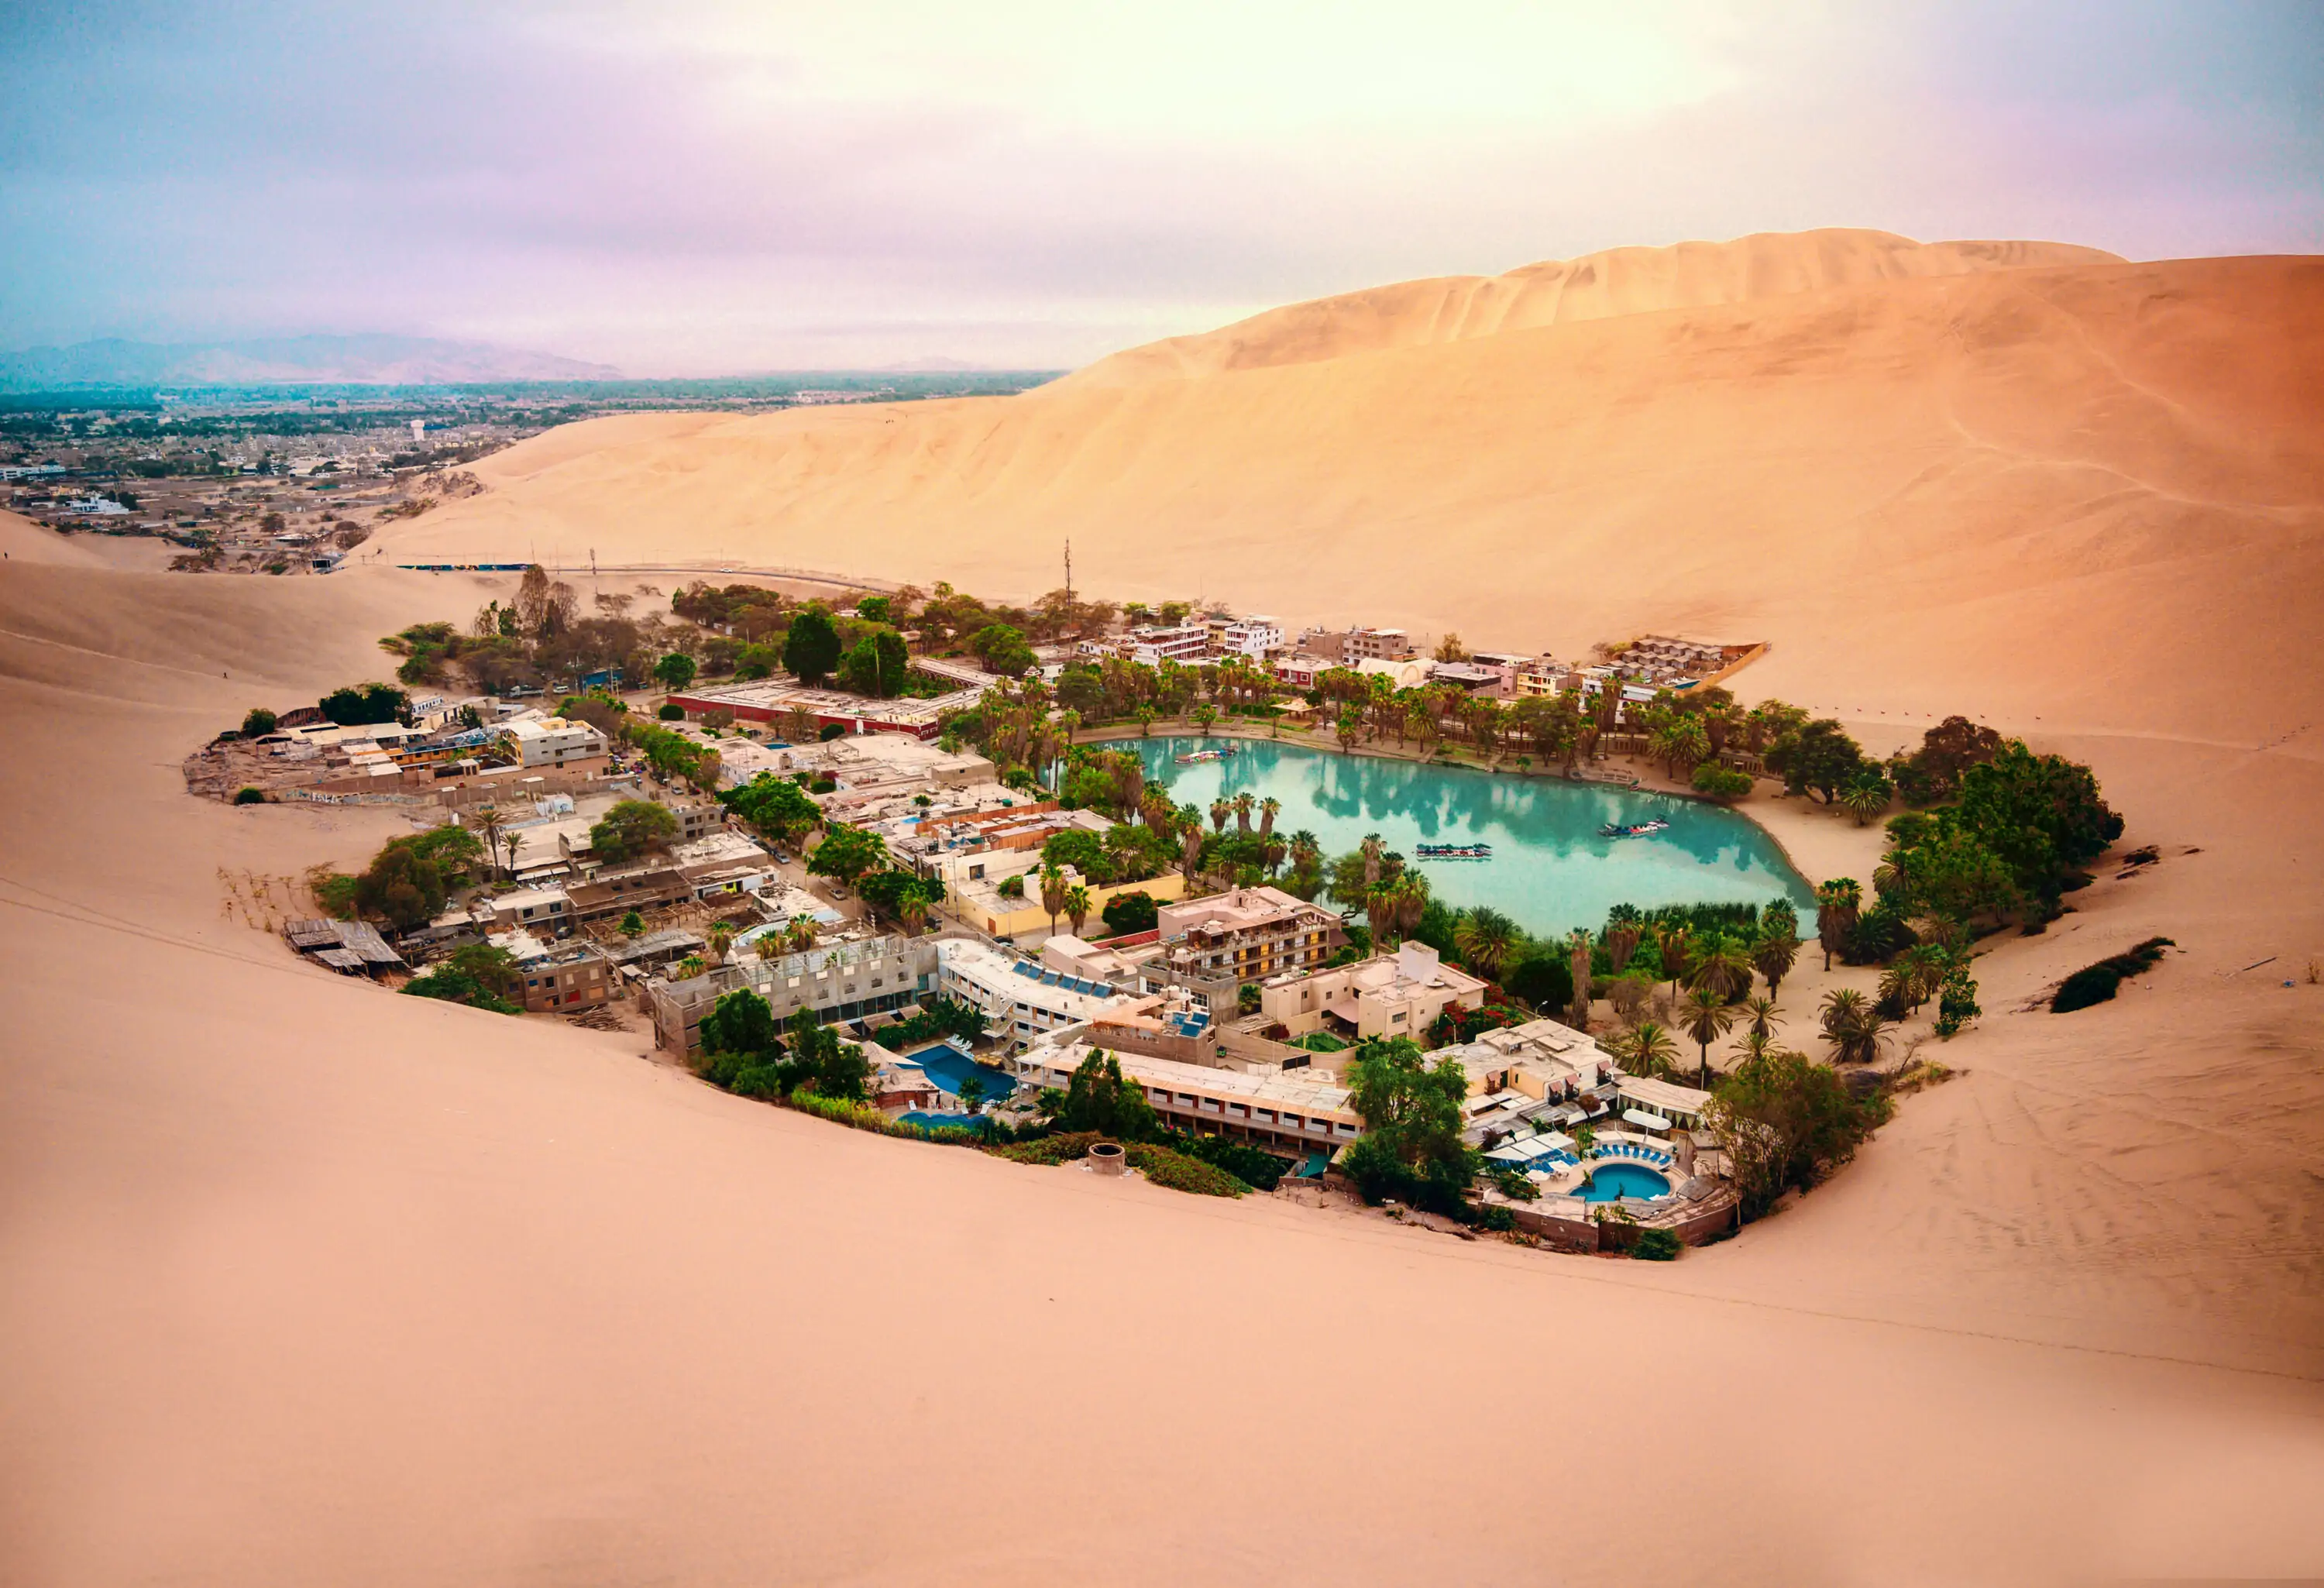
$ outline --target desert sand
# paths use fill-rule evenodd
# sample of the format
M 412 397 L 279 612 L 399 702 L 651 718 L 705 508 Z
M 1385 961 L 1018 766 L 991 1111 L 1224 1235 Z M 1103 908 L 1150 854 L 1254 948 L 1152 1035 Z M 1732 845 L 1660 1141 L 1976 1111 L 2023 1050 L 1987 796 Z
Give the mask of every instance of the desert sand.
M 1287 616 L 1359 617 L 1571 650 L 1637 626 L 1773 642 L 1739 686 L 1837 712 L 1880 752 L 1957 709 L 2090 762 L 2160 865 L 2074 895 L 2075 914 L 1979 959 L 1986 1020 L 1942 1053 L 1961 1076 L 1909 1101 L 1853 1167 L 1775 1218 L 1671 1267 L 1545 1256 L 1250 1199 L 1226 1204 L 848 1133 L 710 1091 L 624 1041 L 388 996 L 299 966 L 251 915 L 244 877 L 359 857 L 397 827 L 392 813 L 223 808 L 183 796 L 178 758 L 251 704 L 290 705 L 382 668 L 373 635 L 475 606 L 479 579 L 370 568 L 301 581 L 148 575 L 51 560 L 0 567 L 1 949 L 15 1020 L 0 1064 L 0 1553 L 8 1582 L 1388 1582 L 1712 1576 L 1738 1583 L 2054 1580 L 2324 1573 L 2324 992 L 2297 974 L 2324 946 L 2317 634 L 2324 606 L 2324 263 L 2293 259 L 2136 264 L 1987 246 L 1940 274 L 1888 266 L 1732 272 L 1684 304 L 1328 354 L 1104 373 L 1018 398 L 731 420 L 650 417 L 570 428 L 486 462 L 493 492 L 415 522 L 391 551 L 493 560 L 530 541 L 610 562 L 795 564 L 1019 595 L 1041 588 L 1065 531 L 1083 586 L 1127 597 L 1206 591 Z M 2158 931 L 2186 946 L 2112 1004 L 2064 1018 L 2015 1009 L 2072 966 Z M 1844 819 L 1752 800 L 1812 876 L 1863 853 Z

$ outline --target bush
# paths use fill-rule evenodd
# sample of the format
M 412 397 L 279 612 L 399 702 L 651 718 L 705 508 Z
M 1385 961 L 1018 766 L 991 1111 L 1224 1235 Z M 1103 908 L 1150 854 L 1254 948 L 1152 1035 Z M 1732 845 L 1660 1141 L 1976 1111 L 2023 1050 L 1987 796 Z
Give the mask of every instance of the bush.
M 1056 1166 L 1085 1157 L 1091 1146 L 1105 1137 L 1095 1131 L 1059 1133 L 1028 1141 L 994 1149 L 993 1155 L 1016 1163 L 1042 1166 Z
M 1504 984 L 1508 992 L 1536 1008 L 1554 1013 L 1566 1010 L 1573 1001 L 1572 974 L 1569 960 L 1562 951 L 1538 950 L 1529 953 L 1507 972 Z
M 1158 916 L 1158 905 L 1152 896 L 1141 891 L 1119 894 L 1107 901 L 1102 912 L 1102 918 L 1110 932 L 1118 935 L 1140 933 L 1155 929 Z
M 1695 791 L 1720 800 L 1730 800 L 1741 798 L 1750 793 L 1753 780 L 1749 774 L 1725 767 L 1712 762 L 1706 762 L 1697 767 L 1691 785 Z
M 2121 980 L 2147 971 L 2163 957 L 2163 948 L 2176 946 L 2172 938 L 2158 937 L 2145 940 L 2126 952 L 2100 960 L 2069 975 L 2061 985 L 2052 1002 L 2052 1012 L 2069 1012 L 2114 999 Z
M 818 734 L 818 739 L 826 742 L 833 740 L 844 734 L 847 731 L 844 725 L 835 723 L 824 725 Z
M 245 786 L 237 790 L 233 799 L 233 803 L 237 806 L 245 806 L 265 803 L 265 796 L 262 790 L 254 787 Z
M 1025 882 L 1021 873 L 1003 879 L 998 885 L 997 891 L 1001 897 L 1014 899 L 1025 898 Z
M 1223 1169 L 1246 1185 L 1262 1192 L 1273 1191 L 1293 1166 L 1282 1158 L 1249 1144 L 1222 1136 L 1166 1133 L 1165 1142 L 1172 1150 Z
M 404 994 L 460 1003 L 491 1012 L 507 1015 L 521 1014 L 521 1007 L 494 994 L 474 975 L 453 966 L 440 966 L 409 983 L 401 990 Z
M 277 714 L 264 707 L 254 707 L 246 715 L 241 728 L 242 735 L 246 738 L 255 738 L 274 732 L 278 725 Z
M 659 709 L 657 716 L 660 721 L 684 721 L 686 715 L 684 708 L 671 702 L 665 702 Z
M 1662 1228 L 1650 1228 L 1642 1231 L 1630 1249 L 1629 1255 L 1636 1260 L 1654 1261 L 1673 1261 L 1682 1254 L 1683 1243 L 1674 1231 Z
M 1141 1171 L 1152 1184 L 1191 1194 L 1239 1198 L 1250 1188 L 1235 1176 L 1210 1163 L 1149 1143 L 1125 1142 L 1125 1152 L 1130 1167 Z

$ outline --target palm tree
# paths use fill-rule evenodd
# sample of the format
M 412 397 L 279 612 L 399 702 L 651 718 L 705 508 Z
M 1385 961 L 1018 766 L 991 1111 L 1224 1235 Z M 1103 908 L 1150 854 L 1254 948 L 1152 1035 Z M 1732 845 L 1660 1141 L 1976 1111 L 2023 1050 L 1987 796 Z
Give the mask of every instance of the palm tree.
M 1711 938 L 1694 959 L 1689 984 L 1699 991 L 1708 990 L 1723 1002 L 1730 1002 L 1749 991 L 1753 974 L 1753 963 L 1735 940 L 1723 935 Z
M 512 880 L 514 873 L 514 863 L 521 845 L 521 833 L 504 830 L 500 835 L 500 842 L 504 856 L 504 868 Z
M 1522 935 L 1514 919 L 1489 907 L 1479 906 L 1463 912 L 1454 929 L 1454 945 L 1471 969 L 1489 981 L 1498 981 L 1502 967 Z
M 1039 896 L 1044 909 L 1050 919 L 1050 932 L 1056 933 L 1056 919 L 1063 910 L 1068 889 L 1062 869 L 1057 863 L 1050 863 L 1041 869 Z
M 1361 716 L 1352 706 L 1342 707 L 1334 719 L 1334 733 L 1342 752 L 1351 754 L 1361 734 Z
M 758 958 L 763 962 L 772 960 L 779 956 L 785 950 L 786 941 L 783 934 L 770 930 L 755 939 L 753 946 Z
M 918 937 L 924 928 L 928 916 L 928 900 L 915 889 L 903 894 L 899 909 L 899 923 L 908 936 Z
M 1156 713 L 1151 706 L 1140 704 L 1136 709 L 1133 715 L 1139 725 L 1141 737 L 1149 736 L 1152 725 L 1156 718 Z
M 1578 1031 L 1588 1032 L 1591 1000 L 1592 942 L 1587 929 L 1576 928 L 1570 935 L 1568 942 L 1572 990 L 1568 1023 Z
M 1609 912 L 1605 939 L 1612 973 L 1618 976 L 1623 974 L 1642 934 L 1643 926 L 1638 910 L 1635 906 L 1625 903 L 1615 906 Z
M 487 802 L 476 812 L 476 820 L 484 836 L 484 844 L 488 863 L 497 859 L 499 852 L 499 838 L 502 829 L 500 817 L 495 805 Z
M 1671 982 L 1673 994 L 1676 992 L 1692 947 L 1692 932 L 1684 922 L 1665 922 L 1656 925 L 1654 929 L 1665 974 Z
M 1280 800 L 1271 796 L 1259 802 L 1260 831 L 1263 836 L 1272 834 L 1275 821 L 1282 808 Z
M 1203 735 L 1207 737 L 1219 715 L 1216 708 L 1206 702 L 1196 706 L 1191 715 Z
M 1690 992 L 1683 1007 L 1683 1023 L 1689 1035 L 1699 1043 L 1702 1053 L 1701 1064 L 1702 1087 L 1709 1089 L 1708 1044 L 1725 1034 L 1734 1024 L 1739 1012 L 1736 1006 L 1709 988 L 1699 987 Z
M 1748 1016 L 1749 1029 L 1756 1035 L 1763 1039 L 1771 1035 L 1772 1028 L 1782 1011 L 1771 996 L 1755 996 L 1744 1001 L 1740 1007 L 1743 1012 Z
M 1092 899 L 1087 888 L 1077 884 L 1067 890 L 1064 897 L 1064 912 L 1071 923 L 1075 936 L 1079 936 L 1091 908 Z
M 1673 1070 L 1677 1050 L 1670 1033 L 1654 1021 L 1645 1021 L 1630 1030 L 1608 1039 L 1606 1046 L 1629 1074 L 1655 1078 L 1665 1076 Z
M 707 934 L 712 964 L 722 964 L 725 962 L 735 930 L 730 923 L 715 921 L 709 928 Z
M 1754 967 L 1767 981 L 1770 999 L 1776 994 L 1782 980 L 1794 968 L 1801 946 L 1795 930 L 1795 919 L 1785 906 L 1779 916 L 1776 908 L 1771 906 L 1750 952 Z
M 1363 859 L 1365 882 L 1368 891 L 1377 887 L 1380 881 L 1385 846 L 1379 833 L 1367 834 L 1359 847 Z
M 1250 817 L 1256 803 L 1254 797 L 1249 790 L 1238 792 L 1231 802 L 1233 812 L 1238 822 L 1239 833 L 1247 834 L 1250 831 Z
M 1824 968 L 1829 972 L 1833 953 L 1844 946 L 1856 923 L 1861 904 L 1861 888 L 1853 879 L 1842 878 L 1826 882 L 1817 888 L 1819 942 L 1824 955 Z
M 1199 820 L 1181 826 L 1181 866 L 1189 888 L 1194 885 L 1199 867 L 1203 844 L 1203 838 Z
M 810 918 L 801 917 L 793 920 L 788 929 L 788 947 L 793 954 L 805 954 L 816 946 L 816 934 L 815 924 Z
M 1831 1046 L 1834 1062 L 1870 1063 L 1888 1042 L 1883 1032 L 1886 1023 L 1859 991 L 1843 988 L 1827 993 L 1822 1002 L 1821 1022 L 1826 1042 Z
M 1214 832 L 1222 832 L 1225 822 L 1235 808 L 1231 801 L 1222 796 L 1213 799 L 1209 808 L 1210 819 Z
M 1958 957 L 1946 946 L 1936 943 L 1922 943 L 1904 951 L 1895 960 L 1895 968 L 1904 973 L 1900 989 L 1904 1002 L 1915 1011 L 1935 996 Z

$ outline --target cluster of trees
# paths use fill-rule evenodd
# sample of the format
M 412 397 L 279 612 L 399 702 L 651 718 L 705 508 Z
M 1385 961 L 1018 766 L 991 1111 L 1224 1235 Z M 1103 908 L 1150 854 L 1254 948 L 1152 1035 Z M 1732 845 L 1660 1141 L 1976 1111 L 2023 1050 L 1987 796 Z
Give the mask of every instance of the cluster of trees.
M 717 797 L 727 808 L 751 825 L 760 834 L 783 846 L 795 846 L 822 821 L 822 813 L 796 780 L 761 771 L 747 783 L 719 792 Z
M 1766 1047 L 1749 1054 L 1719 1083 L 1703 1120 L 1727 1157 L 1748 1219 L 1760 1216 L 1786 1189 L 1810 1189 L 1851 1159 L 1861 1141 L 1889 1117 L 1889 1101 L 1877 1088 L 1858 1093 L 1836 1071 L 1793 1050 Z
M 1364 1120 L 1365 1131 L 1345 1152 L 1341 1165 L 1367 1202 L 1376 1205 L 1389 1198 L 1455 1217 L 1469 1216 L 1468 1192 L 1483 1159 L 1462 1141 L 1468 1077 L 1460 1063 L 1448 1057 L 1431 1066 L 1413 1039 L 1400 1037 L 1361 1043 L 1343 1068 L 1351 1106 Z
M 514 960 L 505 949 L 474 943 L 456 949 L 401 989 L 406 994 L 462 1003 L 492 1012 L 512 1015 L 522 1013 L 521 1003 L 515 1002 L 520 976 Z
M 339 688 L 319 700 L 318 708 L 327 719 L 340 725 L 369 725 L 403 721 L 410 717 L 409 696 L 401 689 L 376 681 Z M 267 713 L 267 726 L 261 731 L 271 731 L 274 725 L 272 713 Z M 250 719 L 245 718 L 245 732 Z
M 344 897 L 354 911 L 406 931 L 426 925 L 443 910 L 449 886 L 470 879 L 477 863 L 485 859 L 484 845 L 466 826 L 449 825 L 390 840 L 346 888 L 334 888 L 331 878 L 323 879 L 317 890 L 319 896 L 328 888 Z
M 872 1067 L 859 1045 L 844 1041 L 808 1007 L 793 1015 L 787 1031 L 778 1025 L 765 999 L 746 988 L 724 993 L 701 1022 L 702 1075 L 715 1084 L 742 1095 L 780 1099 L 803 1090 L 829 1100 L 860 1103 L 866 1099 Z
M 1238 1186 L 1272 1191 L 1290 1167 L 1282 1158 L 1221 1135 L 1195 1135 L 1172 1131 L 1162 1124 L 1139 1085 L 1123 1076 L 1116 1055 L 1095 1049 L 1079 1065 L 1065 1088 L 1043 1088 L 1037 1102 L 1037 1112 L 1051 1131 L 1067 1137 L 1086 1134 L 1131 1144 L 1146 1144 L 1208 1164 L 1232 1176 Z M 1132 1162 L 1154 1177 L 1152 1168 L 1133 1154 Z
M 724 762 L 715 750 L 687 735 L 623 714 L 617 721 L 615 736 L 634 747 L 664 782 L 683 779 L 697 789 L 716 794 Z
M 975 1006 L 940 995 L 923 1004 L 917 1012 L 880 1029 L 873 1039 L 885 1048 L 899 1052 L 926 1042 L 954 1037 L 971 1042 L 981 1041 L 988 1033 L 989 1019 Z

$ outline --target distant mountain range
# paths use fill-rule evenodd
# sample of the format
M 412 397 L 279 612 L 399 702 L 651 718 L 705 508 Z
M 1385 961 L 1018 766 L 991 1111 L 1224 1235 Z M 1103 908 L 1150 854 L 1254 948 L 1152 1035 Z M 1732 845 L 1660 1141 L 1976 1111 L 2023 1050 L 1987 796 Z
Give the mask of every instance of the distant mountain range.
M 0 390 L 22 391 L 75 386 L 312 384 L 427 384 L 507 381 L 620 379 L 614 367 L 488 344 L 378 334 L 350 336 L 311 336 L 209 343 L 156 344 L 109 338 L 60 347 L 46 346 L 0 354 Z

